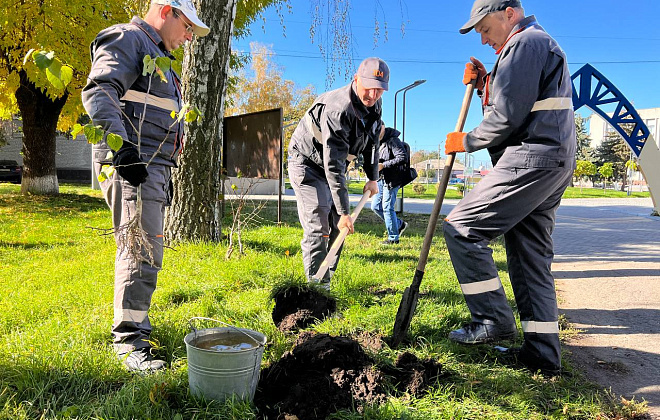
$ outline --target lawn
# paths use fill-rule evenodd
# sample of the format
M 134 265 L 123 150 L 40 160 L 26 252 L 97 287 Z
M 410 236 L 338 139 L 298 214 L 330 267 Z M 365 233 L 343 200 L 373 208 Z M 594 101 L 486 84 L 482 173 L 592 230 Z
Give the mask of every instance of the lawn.
M 568 187 L 562 198 L 638 198 L 651 196 L 649 192 L 633 192 L 629 197 L 626 192 L 609 189 L 604 190 L 601 188 L 590 188 Z M 424 192 L 420 194 L 415 192 L 413 188 L 415 184 L 415 182 L 404 187 L 404 197 L 410 198 L 431 199 L 435 199 L 437 192 L 437 184 L 418 184 L 424 188 Z M 362 194 L 362 190 L 364 185 L 364 181 L 354 181 L 349 183 L 349 192 L 353 194 Z M 446 192 L 445 198 L 450 199 L 458 199 L 462 198 L 461 193 L 453 186 L 449 186 Z
M 128 374 L 110 351 L 110 331 L 112 315 L 114 241 L 91 228 L 109 228 L 110 215 L 98 191 L 64 184 L 58 197 L 20 196 L 18 186 L 0 183 L 0 352 L 0 419 L 250 419 L 258 416 L 251 404 L 236 402 L 219 403 L 195 398 L 189 394 L 184 336 L 190 331 L 189 319 L 196 316 L 209 317 L 262 332 L 269 337 L 262 366 L 273 364 L 290 348 L 296 337 L 278 332 L 271 319 L 270 292 L 279 285 L 303 277 L 300 250 L 301 231 L 293 203 L 284 202 L 284 224 L 277 227 L 274 201 L 261 213 L 267 221 L 244 232 L 246 255 L 225 260 L 226 243 L 187 243 L 168 248 L 150 313 L 158 355 L 168 361 L 170 369 L 148 377 Z M 393 393 L 385 403 L 369 409 L 367 416 L 348 410 L 331 417 L 337 419 L 624 419 L 631 410 L 589 384 L 568 363 L 563 377 L 550 379 L 501 364 L 490 346 L 463 347 L 447 341 L 447 333 L 470 319 L 454 275 L 443 240 L 438 236 L 431 251 L 418 306 L 411 328 L 411 341 L 399 349 L 383 348 L 375 357 L 389 364 L 405 349 L 422 358 L 433 357 L 442 363 L 446 374 L 419 398 Z M 318 332 L 347 335 L 354 332 L 390 335 L 403 289 L 412 281 L 428 216 L 405 214 L 410 225 L 398 248 L 379 247 L 385 227 L 370 211 L 364 211 L 356 224 L 357 233 L 348 237 L 331 291 L 339 301 L 338 315 L 311 327 Z M 501 243 L 494 243 L 494 253 L 508 296 L 513 297 L 505 268 L 505 254 Z
M 563 198 L 635 198 L 651 197 L 649 192 L 633 192 L 629 197 L 626 192 L 611 189 L 593 188 L 588 188 L 570 187 L 563 193 Z
M 428 184 L 412 183 L 405 186 L 403 193 L 404 197 L 434 200 L 437 194 L 437 185 L 432 183 Z M 351 181 L 348 186 L 349 193 L 354 194 L 362 194 L 365 181 Z M 461 193 L 453 186 L 449 186 L 444 197 L 450 199 L 458 199 L 462 198 Z M 416 188 L 424 188 L 422 193 L 415 192 L 413 188 L 416 185 L 420 186 Z M 400 191 L 398 195 L 402 195 Z

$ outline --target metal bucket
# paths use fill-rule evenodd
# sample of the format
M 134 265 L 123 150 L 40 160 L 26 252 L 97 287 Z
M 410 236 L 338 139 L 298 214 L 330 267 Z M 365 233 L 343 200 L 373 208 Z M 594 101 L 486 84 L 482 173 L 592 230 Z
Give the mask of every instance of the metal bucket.
M 220 321 L 209 318 L 195 317 L 190 320 L 204 319 L 217 322 L 228 326 L 197 330 L 190 322 L 193 331 L 184 337 L 187 352 L 189 385 L 193 395 L 215 400 L 222 401 L 234 397 L 249 401 L 253 400 L 259 378 L 261 361 L 267 337 L 261 333 L 247 329 L 235 327 Z

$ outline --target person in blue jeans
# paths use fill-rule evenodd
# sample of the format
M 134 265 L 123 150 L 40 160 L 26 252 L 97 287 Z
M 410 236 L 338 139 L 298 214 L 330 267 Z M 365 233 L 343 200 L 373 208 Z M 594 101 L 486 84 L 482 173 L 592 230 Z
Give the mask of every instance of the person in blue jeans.
M 371 204 L 372 209 L 385 223 L 387 229 L 388 237 L 382 244 L 385 245 L 394 245 L 399 243 L 400 236 L 407 227 L 407 223 L 397 217 L 395 210 L 396 197 L 400 187 L 400 180 L 398 176 L 398 167 L 403 163 L 406 156 L 405 149 L 402 142 L 399 139 L 400 132 L 394 128 L 386 127 L 383 123 L 381 126 L 379 153 L 379 164 L 378 164 L 380 175 L 378 182 L 378 192 L 374 197 Z

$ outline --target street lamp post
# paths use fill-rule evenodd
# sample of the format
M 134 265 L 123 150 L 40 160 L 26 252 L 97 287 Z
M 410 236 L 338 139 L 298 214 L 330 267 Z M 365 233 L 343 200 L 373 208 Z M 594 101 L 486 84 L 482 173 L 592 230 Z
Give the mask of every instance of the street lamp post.
M 426 80 L 416 80 L 416 81 L 400 89 L 395 92 L 394 107 L 394 127 L 396 130 L 397 126 L 397 97 L 398 93 L 404 91 L 404 102 L 403 106 L 404 118 L 405 121 L 405 93 L 408 89 L 409 90 L 426 82 Z M 405 122 L 404 121 L 404 126 L 405 126 Z
M 464 176 L 464 194 L 466 194 L 468 190 L 470 183 L 469 184 L 469 179 L 472 175 L 471 167 L 470 165 L 470 161 L 471 155 L 467 152 L 465 152 L 465 158 L 463 174 Z
M 395 92 L 394 109 L 394 127 L 396 130 L 397 124 L 397 97 L 398 93 L 403 91 L 403 103 L 402 108 L 403 116 L 402 135 L 402 139 L 405 143 L 405 107 L 406 95 L 407 91 L 420 85 L 426 82 L 426 80 L 422 79 L 414 82 L 402 88 Z M 404 194 L 403 192 L 404 188 L 401 188 L 401 193 L 399 211 L 402 212 L 403 210 L 403 198 Z

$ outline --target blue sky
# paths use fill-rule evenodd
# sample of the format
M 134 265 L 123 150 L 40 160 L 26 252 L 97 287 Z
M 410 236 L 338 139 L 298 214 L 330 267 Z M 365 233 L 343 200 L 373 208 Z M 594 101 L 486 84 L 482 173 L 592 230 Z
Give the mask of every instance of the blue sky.
M 464 65 L 471 55 L 477 57 L 490 69 L 496 57 L 491 47 L 481 45 L 479 35 L 473 32 L 461 36 L 457 30 L 468 19 L 472 0 L 442 0 L 430 1 L 408 0 L 352 0 L 349 16 L 353 34 L 351 60 L 353 70 L 364 57 L 377 56 L 387 61 L 391 71 L 390 90 L 383 95 L 383 116 L 387 125 L 394 126 L 394 95 L 396 91 L 418 79 L 427 79 L 426 83 L 406 92 L 405 139 L 413 149 L 437 150 L 440 144 L 443 148 L 446 133 L 454 130 L 464 91 L 461 81 Z M 526 15 L 534 14 L 540 23 L 559 43 L 566 53 L 571 74 L 589 62 L 618 87 L 637 109 L 660 107 L 660 26 L 657 22 L 660 11 L 660 2 L 656 0 L 636 0 L 628 2 L 605 0 L 522 0 Z M 249 52 L 249 42 L 256 41 L 269 45 L 275 53 L 274 61 L 283 68 L 284 77 L 301 86 L 314 85 L 318 94 L 326 90 L 326 63 L 322 60 L 317 43 L 312 43 L 310 37 L 311 12 L 309 0 L 290 0 L 293 12 L 283 14 L 285 30 L 275 9 L 265 12 L 265 21 L 257 21 L 251 28 L 252 33 L 248 38 L 232 42 L 233 49 Z M 481 121 L 481 108 L 474 98 L 465 128 L 467 132 Z M 402 127 L 402 93 L 397 96 L 397 129 Z M 336 74 L 336 80 L 328 89 L 337 88 L 349 83 L 343 74 Z M 381 37 L 374 46 L 374 19 L 376 15 L 381 25 Z M 481 151 L 474 155 L 476 163 L 489 161 L 487 152 Z M 388 28 L 388 39 L 384 39 L 382 25 L 386 20 Z M 327 31 L 327 26 L 321 26 L 319 32 Z M 590 112 L 585 109 L 580 112 L 587 116 Z M 403 35 L 401 29 L 403 23 L 405 27 Z

